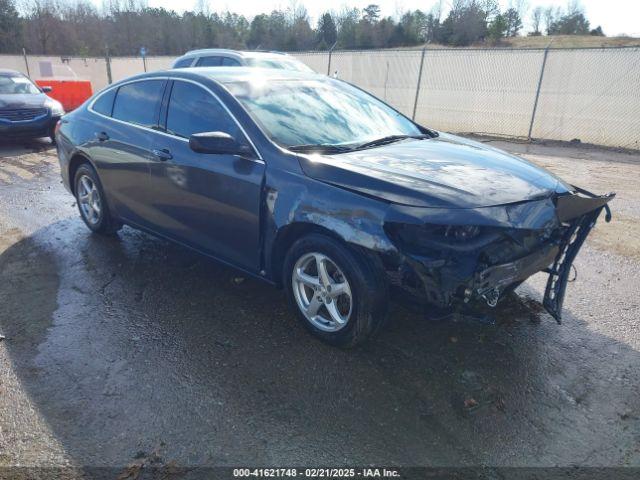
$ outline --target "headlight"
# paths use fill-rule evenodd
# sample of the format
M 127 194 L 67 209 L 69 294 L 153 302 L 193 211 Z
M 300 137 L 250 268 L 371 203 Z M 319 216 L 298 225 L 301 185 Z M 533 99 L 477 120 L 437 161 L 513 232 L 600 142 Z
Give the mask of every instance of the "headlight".
M 480 248 L 496 240 L 501 235 L 497 230 L 490 228 L 484 228 L 474 225 L 443 225 L 425 224 L 421 225 L 415 224 L 390 223 L 386 225 L 386 230 L 391 239 L 401 247 L 416 252 L 447 249 L 465 251 Z
M 63 107 L 61 103 L 51 98 L 47 98 L 45 102 L 45 107 L 49 108 L 51 111 L 52 116 L 61 116 L 65 114 L 65 112 Z
M 448 226 L 444 227 L 444 237 L 456 240 L 457 241 L 465 241 L 470 240 L 480 235 L 480 227 L 472 225 L 466 225 L 464 226 Z

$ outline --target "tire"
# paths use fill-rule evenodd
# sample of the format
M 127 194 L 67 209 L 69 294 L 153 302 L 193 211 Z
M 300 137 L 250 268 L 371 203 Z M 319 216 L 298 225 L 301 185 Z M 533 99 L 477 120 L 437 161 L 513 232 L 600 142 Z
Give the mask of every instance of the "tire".
M 51 145 L 56 145 L 55 132 L 55 125 L 49 129 L 49 137 L 51 141 Z
M 329 344 L 342 347 L 351 347 L 360 344 L 379 331 L 386 321 L 389 303 L 388 296 L 388 287 L 384 271 L 378 259 L 366 252 L 321 234 L 311 234 L 301 238 L 295 242 L 286 254 L 283 271 L 283 281 L 289 301 L 303 325 L 314 335 Z M 319 264 L 324 265 L 325 276 L 321 275 Z
M 76 202 L 82 219 L 87 226 L 92 232 L 104 235 L 114 235 L 123 225 L 117 221 L 112 217 L 107 204 L 103 189 L 98 176 L 94 168 L 90 164 L 86 163 L 79 166 L 75 174 L 74 181 Z M 87 196 L 84 195 L 90 187 L 96 187 L 89 189 L 91 193 Z

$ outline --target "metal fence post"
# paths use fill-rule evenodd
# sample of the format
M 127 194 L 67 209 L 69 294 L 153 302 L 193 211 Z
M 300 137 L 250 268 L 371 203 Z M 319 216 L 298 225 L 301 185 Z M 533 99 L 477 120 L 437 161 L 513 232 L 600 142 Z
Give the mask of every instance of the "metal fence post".
M 25 47 L 21 50 L 23 51 L 23 55 L 27 72 L 27 76 L 30 77 L 30 72 L 28 60 Z
M 106 71 L 108 84 L 112 84 L 112 75 L 111 68 L 109 50 L 106 46 L 105 51 Z
M 330 76 L 331 74 L 330 69 L 331 71 L 331 62 L 333 49 L 334 49 L 337 43 L 337 41 L 330 47 L 329 52 L 327 70 L 327 75 Z
M 412 120 L 415 120 L 421 85 L 421 81 L 422 77 L 424 61 L 426 52 L 426 46 L 422 50 L 419 70 L 417 83 L 416 88 L 416 92 L 414 102 L 413 112 L 412 116 Z
M 542 64 L 538 83 L 536 93 L 532 114 L 530 125 L 527 137 L 529 141 L 532 139 L 532 134 L 539 101 L 542 83 L 543 82 L 550 45 L 548 45 L 544 52 Z

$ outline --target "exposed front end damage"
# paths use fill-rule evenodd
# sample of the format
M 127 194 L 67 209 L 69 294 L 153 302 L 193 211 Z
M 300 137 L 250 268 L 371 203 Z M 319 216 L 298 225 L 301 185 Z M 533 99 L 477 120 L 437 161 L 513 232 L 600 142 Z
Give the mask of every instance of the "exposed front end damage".
M 264 270 L 277 281 L 280 277 L 279 266 L 282 256 L 276 245 L 286 245 L 292 231 L 307 232 L 312 227 L 370 253 L 386 272 L 392 291 L 424 305 L 428 312 L 442 316 L 459 309 L 469 312 L 480 303 L 495 306 L 501 298 L 537 272 L 546 272 L 549 276 L 543 305 L 558 322 L 572 263 L 602 210 L 607 210 L 607 222 L 611 216 L 607 205 L 615 194 L 597 196 L 567 184 L 539 168 L 508 157 L 498 159 L 491 168 L 499 172 L 497 181 L 481 168 L 469 167 L 479 154 L 475 149 L 457 165 L 447 164 L 441 167 L 450 176 L 440 175 L 441 181 L 449 180 L 450 187 L 437 188 L 431 174 L 435 168 L 428 162 L 421 163 L 420 177 L 404 171 L 400 178 L 378 172 L 375 162 L 366 170 L 355 172 L 349 155 L 337 156 L 328 161 L 323 157 L 299 157 L 303 172 L 313 179 L 301 187 L 293 174 L 270 175 L 267 181 Z M 416 142 L 425 149 L 438 147 L 426 142 Z M 484 186 L 473 187 L 470 178 Z M 492 162 L 489 152 L 485 152 L 487 162 Z M 453 183 L 467 186 L 453 188 Z M 403 148 L 418 148 L 407 144 Z
M 492 307 L 497 305 L 499 299 L 535 273 L 543 271 L 549 274 L 543 302 L 547 311 L 559 322 L 566 288 L 572 263 L 603 209 L 607 211 L 606 220 L 611 219 L 607 204 L 615 195 L 596 196 L 579 188 L 572 193 L 559 195 L 549 198 L 499 206 L 470 209 L 420 209 L 409 207 L 394 207 L 389 210 L 384 229 L 398 249 L 398 255 L 385 256 L 385 264 L 392 284 L 415 299 L 448 310 L 484 302 Z

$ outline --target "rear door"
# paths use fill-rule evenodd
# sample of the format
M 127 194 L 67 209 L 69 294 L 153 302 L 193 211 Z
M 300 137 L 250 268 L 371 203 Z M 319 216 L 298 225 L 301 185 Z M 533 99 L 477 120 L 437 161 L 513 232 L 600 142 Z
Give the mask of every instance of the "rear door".
M 153 134 L 152 148 L 158 155 L 151 168 L 150 185 L 153 225 L 158 232 L 251 271 L 257 271 L 259 266 L 259 216 L 262 180 L 265 172 L 265 163 L 255 155 L 246 158 L 235 155 L 196 153 L 190 149 L 188 139 L 194 133 L 221 131 L 228 133 L 241 142 L 251 145 L 243 131 L 227 109 L 212 92 L 197 83 L 175 79 L 169 87 L 168 103 L 163 111 L 165 132 Z
M 154 127 L 158 128 L 159 113 L 162 96 L 167 82 L 166 79 L 150 79 L 125 84 L 116 89 L 107 92 L 97 99 L 91 110 L 101 117 L 94 123 L 95 138 L 89 149 L 89 154 L 95 163 L 110 203 L 120 217 L 129 222 L 143 226 L 148 226 L 149 207 L 146 187 L 150 170 L 150 164 L 155 159 L 150 149 Z

